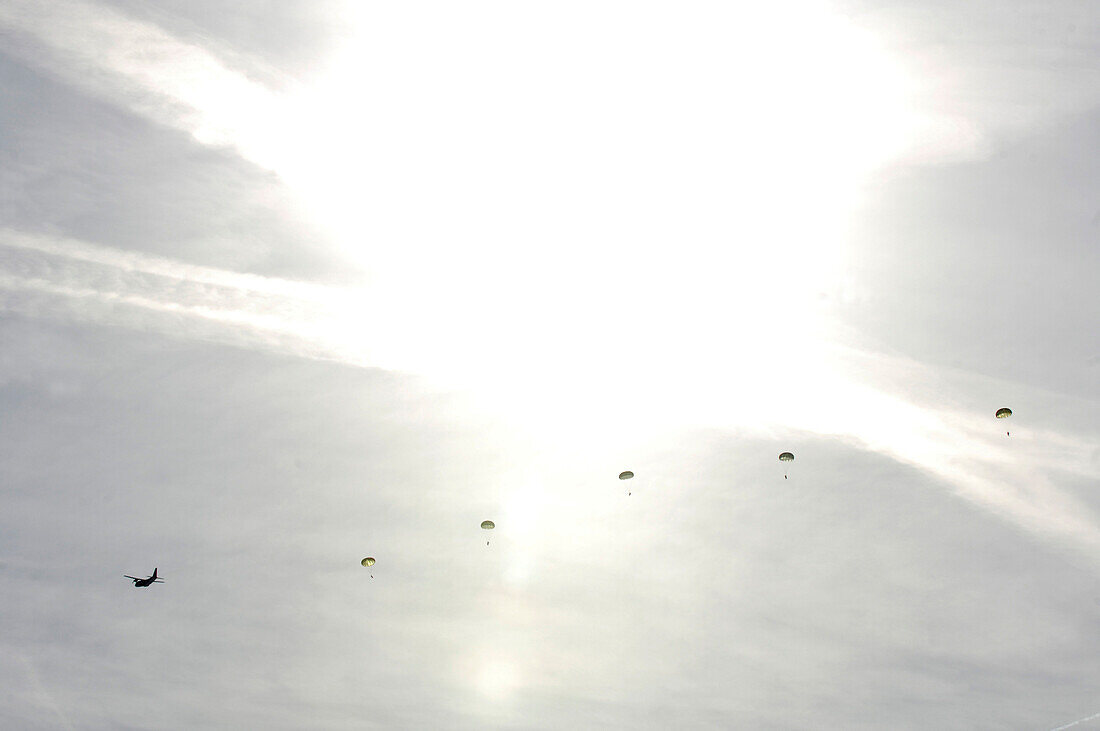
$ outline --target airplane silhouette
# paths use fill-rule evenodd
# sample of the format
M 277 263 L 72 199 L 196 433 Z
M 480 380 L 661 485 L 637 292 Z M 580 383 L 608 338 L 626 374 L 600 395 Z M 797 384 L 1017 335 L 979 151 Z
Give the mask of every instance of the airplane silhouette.
M 123 575 L 127 578 L 133 580 L 135 587 L 147 587 L 154 583 L 164 583 L 163 580 L 157 577 L 157 568 L 155 568 L 153 573 L 150 577 L 143 579 L 127 575 Z

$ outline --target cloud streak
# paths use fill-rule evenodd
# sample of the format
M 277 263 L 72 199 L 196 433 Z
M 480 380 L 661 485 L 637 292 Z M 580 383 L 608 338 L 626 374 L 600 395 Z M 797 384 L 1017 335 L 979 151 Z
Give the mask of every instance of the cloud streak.
M 1051 731 L 1063 731 L 1063 730 L 1100 717 L 1100 712 L 1061 726 L 1051 729 Z
M 79 0 L 39 3 L 28 0 L 16 0 L 0 4 L 0 25 L 17 34 L 20 40 L 9 49 L 78 87 L 93 92 L 157 122 L 189 132 L 199 142 L 210 145 L 231 145 L 247 158 L 266 167 L 272 167 L 285 131 L 282 126 L 287 111 L 278 96 L 240 72 L 232 69 L 211 52 L 179 40 L 157 26 L 134 19 L 105 6 Z
M 1031 308 L 1054 345 L 1088 330 L 1045 300 L 1090 304 L 1088 281 L 1055 276 L 1049 299 L 1029 283 L 1044 258 L 1086 272 L 1088 260 L 1034 248 L 1069 231 L 1045 225 L 1068 211 L 1028 199 L 1036 186 L 1086 199 L 1092 168 L 1065 177 L 1087 136 L 1074 136 L 1048 170 L 1063 186 L 1047 186 L 1031 161 L 1008 167 L 983 159 L 1009 133 L 1073 106 L 1041 103 L 1008 127 L 1001 116 L 1048 77 L 1018 73 L 1042 29 L 1026 14 L 982 9 L 903 12 L 872 10 L 855 21 L 818 2 L 759 6 L 604 3 L 434 5 L 429 12 L 375 3 L 343 16 L 350 42 L 301 97 L 210 39 L 247 36 L 251 50 L 294 41 L 253 2 L 228 10 L 206 0 L 196 5 L 203 36 L 171 34 L 91 0 L 11 1 L 0 9 L 7 84 L 17 113 L 5 115 L 12 216 L 0 236 L 0 466 L 9 494 L 2 569 L 11 717 L 61 725 L 141 725 L 153 716 L 181 726 L 403 725 L 773 726 L 1037 726 L 1089 707 L 1095 685 L 1095 579 L 1100 563 L 1096 394 L 1059 378 L 1059 351 L 1021 333 L 1015 309 Z M 335 284 L 366 274 L 363 288 L 310 284 L 320 227 L 286 214 L 307 207 L 347 250 L 325 259 Z M 861 209 L 859 189 L 890 153 L 943 167 L 883 171 L 887 178 L 921 177 L 937 198 L 888 182 Z M 931 328 L 971 325 L 969 343 L 921 351 L 913 326 L 929 303 L 941 306 Z M 118 574 L 149 561 L 174 578 L 158 592 L 130 590 Z M 898 251 L 881 269 L 882 299 L 861 302 L 857 262 L 883 256 Z M 1014 348 L 1034 352 L 1031 381 L 997 380 Z M 895 302 L 884 322 L 897 341 L 844 327 Z M 1072 91 L 1092 77 L 1069 73 L 1053 99 L 1092 99 Z M 852 233 L 869 216 L 884 219 L 865 248 Z M 1005 215 L 1014 207 L 1034 212 L 1035 231 Z M 1013 407 L 1010 438 L 992 411 Z M 379 557 L 373 581 L 357 563 L 366 554 Z M 636 469 L 631 499 L 614 475 Z M 498 520 L 490 549 L 476 525 Z M 979 172 L 973 190 L 956 182 L 969 167 Z M 785 482 L 779 451 L 798 455 Z M 1002 43 L 1004 22 L 1021 32 Z
M 137 325 L 167 333 L 180 333 L 180 319 L 205 324 L 216 339 L 243 345 L 265 343 L 297 354 L 364 364 L 349 351 L 341 352 L 326 336 L 325 323 L 332 321 L 342 293 L 311 284 L 192 265 L 153 256 L 117 250 L 76 241 L 0 229 L 0 246 L 7 254 L 0 265 L 0 289 L 6 290 L 5 307 L 33 316 L 62 316 L 111 325 L 124 324 Z M 98 304 L 99 308 L 72 308 L 67 305 L 80 301 Z M 126 311 L 142 313 L 140 319 L 127 321 Z M 39 297 L 18 297 L 20 293 Z
M 723 388 L 723 362 L 719 361 L 671 398 L 657 390 L 641 412 L 629 411 L 630 393 L 609 396 L 602 381 L 555 383 L 553 363 L 529 358 L 508 363 L 542 386 L 516 391 L 515 381 L 503 389 L 492 377 L 467 380 L 469 374 L 449 372 L 444 361 L 419 359 L 384 333 L 417 329 L 396 310 L 374 335 L 371 323 L 381 319 L 367 309 L 369 300 L 353 291 L 215 269 L 73 241 L 0 230 L 0 289 L 4 308 L 30 316 L 72 319 L 206 339 L 366 367 L 391 367 L 397 363 L 452 388 L 473 389 L 501 405 L 512 402 L 512 417 L 556 422 L 582 410 L 617 422 L 624 434 L 639 428 L 662 432 L 680 425 L 702 424 L 780 434 L 795 442 L 799 432 L 845 437 L 924 470 L 954 486 L 960 496 L 1037 535 L 1060 538 L 1095 561 L 1100 560 L 1100 531 L 1090 510 L 1051 481 L 1054 475 L 1096 478 L 1096 466 L 1089 458 L 1089 437 L 1072 436 L 1052 428 L 1019 429 L 1008 439 L 987 413 L 976 419 L 967 399 L 984 390 L 997 393 L 985 380 L 958 373 L 951 377 L 904 358 L 883 356 L 825 342 L 805 344 L 817 354 L 814 369 L 778 373 L 783 392 L 755 388 L 760 379 L 746 378 L 737 389 Z M 919 383 L 940 400 L 937 407 L 922 403 L 898 382 Z M 639 368 L 635 378 L 653 383 L 666 376 Z M 764 358 L 756 367 L 773 370 L 777 363 Z M 810 354 L 798 347 L 787 354 L 791 359 Z M 1052 395 L 1029 395 L 1037 404 Z M 454 358 L 474 357 L 475 353 L 453 353 Z

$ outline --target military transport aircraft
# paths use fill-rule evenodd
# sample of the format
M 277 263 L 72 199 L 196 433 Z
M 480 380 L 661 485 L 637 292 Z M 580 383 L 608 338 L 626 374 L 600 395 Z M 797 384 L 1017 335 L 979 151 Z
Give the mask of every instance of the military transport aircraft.
M 147 578 L 143 579 L 127 575 L 123 575 L 127 578 L 133 580 L 135 587 L 147 587 L 154 583 L 163 583 L 165 582 L 157 577 L 157 568 L 155 568 L 153 574 Z

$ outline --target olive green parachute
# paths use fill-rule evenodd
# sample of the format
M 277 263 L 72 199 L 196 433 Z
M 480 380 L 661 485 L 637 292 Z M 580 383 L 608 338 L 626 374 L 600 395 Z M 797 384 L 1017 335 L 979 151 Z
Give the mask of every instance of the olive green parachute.
M 361 564 L 364 567 L 369 567 L 374 566 L 376 562 L 375 558 L 371 557 L 366 557 L 362 559 Z
M 624 480 L 629 479 L 634 477 L 634 472 L 627 470 L 629 471 L 624 471 L 620 473 L 618 477 L 620 480 Z
M 794 461 L 794 457 L 793 453 L 789 452 L 784 452 L 779 455 L 778 459 L 782 462 L 786 463 Z M 787 479 L 786 468 L 784 474 L 784 479 Z
M 1002 407 L 997 410 L 995 414 L 995 418 L 1001 419 L 1010 417 L 1012 414 L 1012 410 L 1006 407 Z
M 490 530 L 495 528 L 495 522 L 488 520 L 481 522 L 481 528 L 486 530 Z

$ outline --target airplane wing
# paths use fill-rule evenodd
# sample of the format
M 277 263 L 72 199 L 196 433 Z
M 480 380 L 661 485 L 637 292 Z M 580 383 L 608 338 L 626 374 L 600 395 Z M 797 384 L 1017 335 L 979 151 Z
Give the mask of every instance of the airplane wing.
M 154 583 L 164 583 L 164 580 L 162 579 L 158 579 L 154 580 Z
M 128 575 L 124 575 L 124 577 L 133 580 L 142 580 L 137 577 L 130 576 Z

